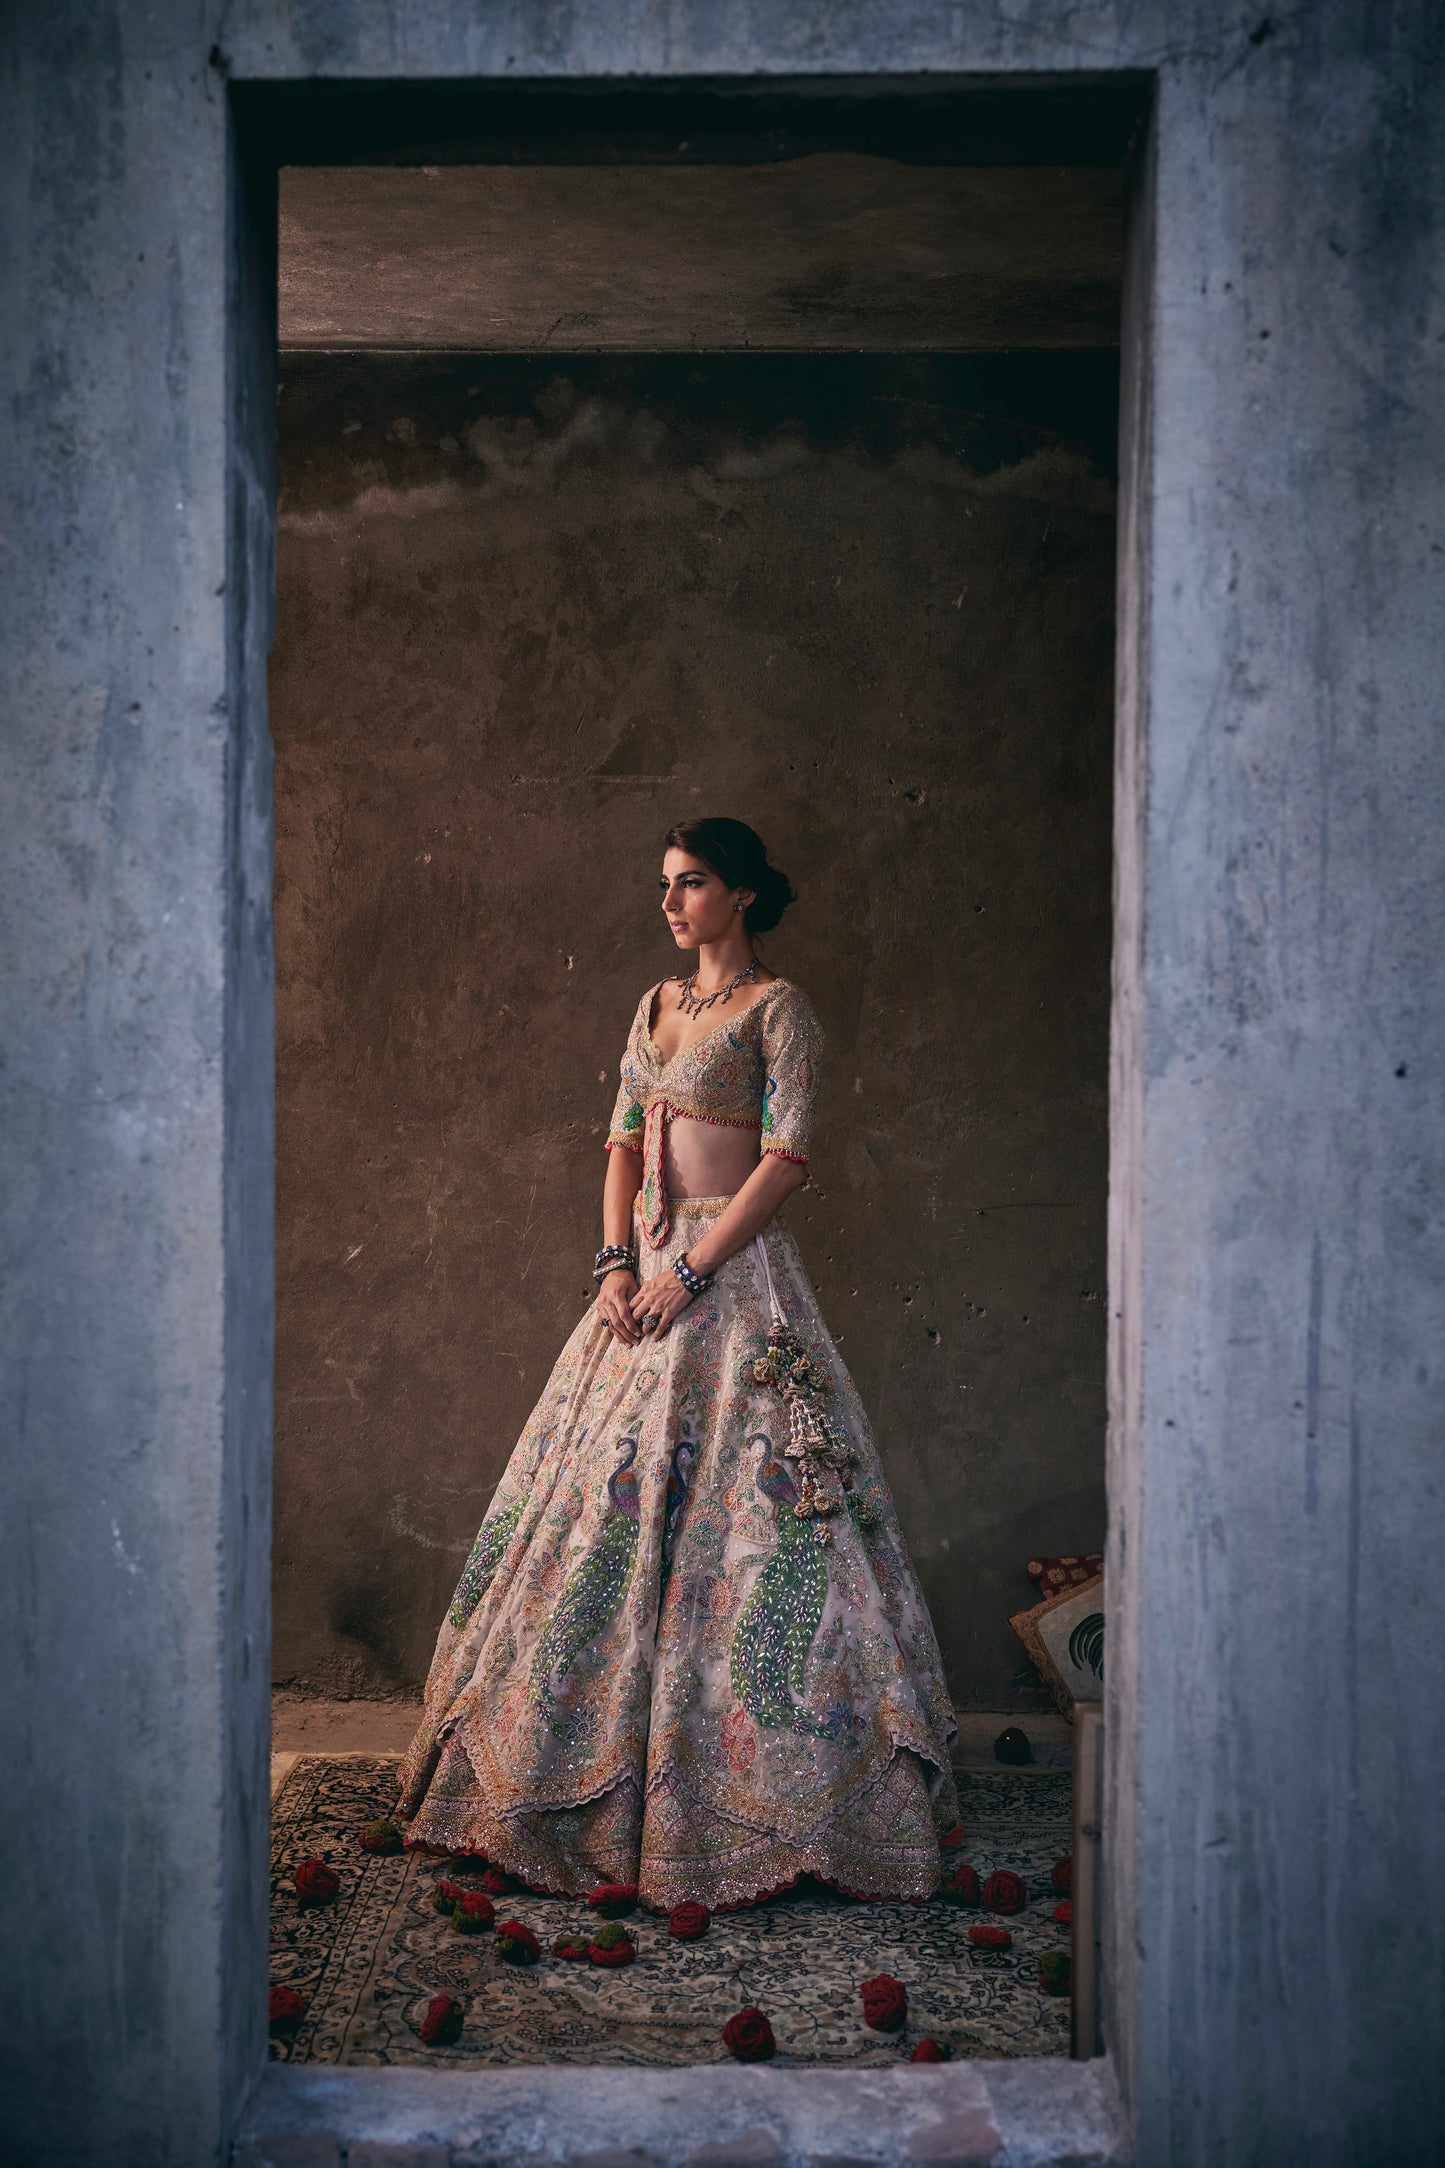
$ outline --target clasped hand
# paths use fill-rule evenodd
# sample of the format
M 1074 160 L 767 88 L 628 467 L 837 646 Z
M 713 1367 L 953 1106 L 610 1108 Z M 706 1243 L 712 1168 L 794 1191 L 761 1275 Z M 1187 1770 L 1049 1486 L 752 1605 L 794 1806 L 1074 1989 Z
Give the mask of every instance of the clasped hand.
M 631 1346 L 643 1337 L 660 1339 L 693 1298 L 669 1268 L 639 1285 L 632 1274 L 622 1270 L 606 1276 L 597 1301 L 597 1310 L 616 1338 Z M 643 1318 L 656 1318 L 656 1324 L 643 1329 Z

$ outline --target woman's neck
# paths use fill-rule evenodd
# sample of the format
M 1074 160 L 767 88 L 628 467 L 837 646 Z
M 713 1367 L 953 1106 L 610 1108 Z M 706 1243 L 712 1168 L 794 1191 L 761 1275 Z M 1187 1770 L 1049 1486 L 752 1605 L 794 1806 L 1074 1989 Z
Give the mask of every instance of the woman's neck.
M 731 932 L 722 940 L 700 944 L 696 969 L 696 991 L 707 993 L 724 984 L 755 960 L 752 942 L 744 930 L 740 928 L 735 934 Z

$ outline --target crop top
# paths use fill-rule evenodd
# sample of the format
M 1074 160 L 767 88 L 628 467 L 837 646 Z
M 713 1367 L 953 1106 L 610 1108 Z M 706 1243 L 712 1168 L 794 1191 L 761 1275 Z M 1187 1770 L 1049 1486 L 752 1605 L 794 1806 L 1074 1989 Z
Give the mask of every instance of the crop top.
M 822 1034 L 808 996 L 791 982 L 778 977 L 743 1011 L 729 1016 L 666 1060 L 651 1037 L 650 1024 L 658 984 L 648 989 L 638 1006 L 621 1064 L 621 1081 L 606 1146 L 642 1152 L 644 1167 L 638 1210 L 644 1236 L 654 1249 L 666 1240 L 671 1217 L 666 1185 L 666 1122 L 673 1116 L 760 1130 L 761 1150 L 807 1163 Z

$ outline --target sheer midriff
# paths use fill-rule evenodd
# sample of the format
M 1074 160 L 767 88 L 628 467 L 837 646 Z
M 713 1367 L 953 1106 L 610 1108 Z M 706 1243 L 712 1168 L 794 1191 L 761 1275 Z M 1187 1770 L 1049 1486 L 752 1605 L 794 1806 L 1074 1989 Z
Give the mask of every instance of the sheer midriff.
M 674 1113 L 667 1122 L 665 1168 L 668 1192 L 673 1199 L 733 1196 L 760 1162 L 760 1129 L 710 1123 Z

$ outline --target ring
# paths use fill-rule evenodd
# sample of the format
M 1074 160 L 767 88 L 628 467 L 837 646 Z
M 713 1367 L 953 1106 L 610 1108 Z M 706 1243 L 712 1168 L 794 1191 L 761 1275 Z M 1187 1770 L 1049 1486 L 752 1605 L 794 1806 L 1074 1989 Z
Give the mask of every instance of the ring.
M 642 1317 L 640 1321 L 642 1332 L 648 1332 L 654 1330 L 659 1322 L 658 1314 L 648 1313 Z

